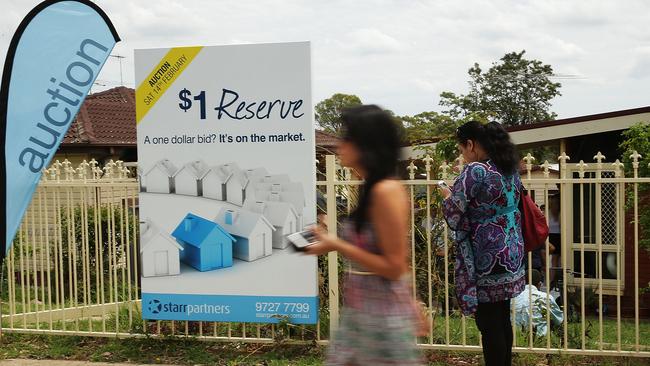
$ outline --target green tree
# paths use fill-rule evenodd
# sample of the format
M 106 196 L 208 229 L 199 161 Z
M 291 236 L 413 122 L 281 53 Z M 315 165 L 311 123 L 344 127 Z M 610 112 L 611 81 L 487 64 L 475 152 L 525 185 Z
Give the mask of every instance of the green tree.
M 426 143 L 432 141 L 436 141 L 435 149 L 427 148 L 415 148 L 421 151 L 422 156 L 427 155 L 436 156 L 445 161 L 452 161 L 459 155 L 455 135 L 456 129 L 461 125 L 471 120 L 476 120 L 483 123 L 487 123 L 487 118 L 482 114 L 472 112 L 461 118 L 454 118 L 448 115 L 435 112 L 423 112 L 413 116 L 402 116 L 397 118 L 403 123 L 407 141 L 412 145 L 416 145 Z
M 631 156 L 635 150 L 642 156 L 639 167 L 639 176 L 644 177 L 650 176 L 650 124 L 646 123 L 639 123 L 634 125 L 622 133 L 623 141 L 619 144 L 619 149 L 622 154 L 622 162 L 625 164 L 626 176 L 633 176 L 633 169 Z
M 526 156 L 529 152 L 535 159 L 534 164 L 540 165 L 547 161 L 552 164 L 558 162 L 558 157 L 561 153 L 558 145 L 546 145 L 527 149 L 519 150 L 521 157 Z
M 639 166 L 638 173 L 640 177 L 646 177 L 650 176 L 650 121 L 645 123 L 638 123 L 622 133 L 623 141 L 619 144 L 619 149 L 622 154 L 622 161 L 624 164 L 626 177 L 633 177 L 633 161 L 630 155 L 635 151 L 643 157 L 639 159 Z M 639 224 L 641 231 L 640 245 L 650 252 L 650 210 L 645 209 L 644 205 L 649 204 L 648 192 L 650 188 L 649 184 L 639 184 L 639 205 L 642 206 L 640 210 Z M 633 192 L 628 192 L 628 199 L 633 198 Z M 627 202 L 630 206 L 633 203 Z
M 497 62 L 493 63 L 489 69 L 485 72 L 477 62 L 468 70 L 470 91 L 465 95 L 457 95 L 452 92 L 443 92 L 440 96 L 440 105 L 449 108 L 444 112 L 455 118 L 460 118 L 472 113 L 477 113 L 500 122 L 507 126 L 513 126 L 530 124 L 555 118 L 556 114 L 550 111 L 551 101 L 554 97 L 561 95 L 560 90 L 561 84 L 554 82 L 550 79 L 554 74 L 551 66 L 538 60 L 529 60 L 525 58 L 525 49 L 524 51 L 507 53 Z
M 429 140 L 452 134 L 453 134 L 457 126 L 456 121 L 447 115 L 445 115 L 435 112 L 423 112 L 413 116 L 405 116 L 397 117 L 403 124 L 407 141 L 412 143 Z
M 315 105 L 315 115 L 316 121 L 320 127 L 324 129 L 325 131 L 339 135 L 341 131 L 341 124 L 340 117 L 341 113 L 345 108 L 363 104 L 358 96 L 339 93 L 337 93 Z

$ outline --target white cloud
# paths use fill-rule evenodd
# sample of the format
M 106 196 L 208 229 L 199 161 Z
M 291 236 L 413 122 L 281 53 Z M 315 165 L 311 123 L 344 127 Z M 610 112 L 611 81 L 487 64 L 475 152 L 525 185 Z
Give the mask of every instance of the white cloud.
M 582 75 L 585 79 L 561 80 L 563 96 L 555 100 L 553 110 L 565 117 L 650 105 L 647 91 L 650 57 L 645 49 L 650 43 L 650 29 L 647 25 L 650 3 L 643 0 L 616 1 L 586 0 L 523 1 L 519 0 L 484 1 L 478 0 L 458 1 L 450 0 L 428 1 L 377 0 L 347 1 L 271 0 L 262 2 L 254 0 L 220 1 L 199 0 L 143 2 L 119 0 L 98 0 L 99 4 L 113 21 L 123 40 L 113 52 L 126 56 L 122 65 L 126 85 L 133 86 L 133 49 L 137 48 L 308 40 L 312 41 L 314 102 L 338 92 L 358 94 L 365 102 L 380 104 L 400 114 L 414 114 L 428 110 L 439 110 L 438 95 L 445 90 L 463 94 L 467 89 L 467 70 L 475 61 L 487 68 L 507 52 L 525 50 L 528 56 L 552 65 L 556 73 Z M 40 0 L 4 0 L 0 21 L 0 62 L 4 58 L 11 36 L 21 19 Z M 119 65 L 116 59 L 109 59 L 99 78 L 111 86 L 120 80 Z
M 437 85 L 433 82 L 429 80 L 418 78 L 416 78 L 411 80 L 412 84 L 421 91 L 429 93 L 434 92 L 437 90 Z
M 648 79 L 650 76 L 650 46 L 645 46 L 643 47 L 638 47 L 635 51 L 635 56 L 632 64 L 629 70 L 629 77 L 636 79 Z
M 398 40 L 390 36 L 375 28 L 363 28 L 352 32 L 349 37 L 349 42 L 345 42 L 345 47 L 361 55 L 365 55 L 389 53 L 399 51 L 402 45 Z

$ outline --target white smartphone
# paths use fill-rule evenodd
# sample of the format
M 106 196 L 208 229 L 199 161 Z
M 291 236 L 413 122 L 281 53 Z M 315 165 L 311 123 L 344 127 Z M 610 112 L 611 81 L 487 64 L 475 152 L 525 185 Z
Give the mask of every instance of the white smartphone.
M 451 189 L 447 183 L 443 180 L 441 180 L 437 182 L 437 185 L 442 188 L 445 188 L 451 190 Z
M 304 251 L 308 246 L 318 243 L 314 234 L 311 230 L 306 230 L 304 231 L 298 232 L 288 235 L 287 238 L 294 248 L 299 251 Z

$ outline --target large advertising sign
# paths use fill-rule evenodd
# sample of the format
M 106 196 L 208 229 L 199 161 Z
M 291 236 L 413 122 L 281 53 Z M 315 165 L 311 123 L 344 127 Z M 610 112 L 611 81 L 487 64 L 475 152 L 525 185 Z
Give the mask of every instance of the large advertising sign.
M 315 150 L 311 92 L 310 47 L 308 42 L 135 50 L 135 59 L 139 173 L 141 186 L 140 201 L 140 244 L 142 284 L 142 310 L 144 319 L 251 322 L 277 322 L 284 318 L 293 323 L 316 323 L 318 314 L 316 258 L 295 252 L 286 239 L 287 235 L 315 222 Z

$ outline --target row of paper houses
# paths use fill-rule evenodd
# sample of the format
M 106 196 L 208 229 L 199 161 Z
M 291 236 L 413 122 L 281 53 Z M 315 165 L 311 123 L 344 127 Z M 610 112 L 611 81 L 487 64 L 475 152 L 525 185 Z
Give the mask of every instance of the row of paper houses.
M 300 183 L 291 182 L 287 175 L 271 175 L 263 168 L 242 170 L 234 162 L 211 167 L 201 161 L 194 161 L 177 168 L 167 159 L 158 162 L 141 176 L 141 190 L 148 193 L 176 194 L 201 197 L 229 203 L 232 208 L 222 208 L 217 216 L 210 220 L 188 213 L 169 236 L 148 219 L 142 223 L 142 272 L 145 277 L 180 274 L 180 260 L 200 271 L 207 271 L 232 266 L 233 258 L 252 261 L 271 255 L 273 249 L 285 249 L 288 244 L 286 236 L 302 227 L 302 213 L 305 206 L 304 189 Z
M 259 168 L 242 170 L 236 163 L 230 163 L 214 166 L 209 166 L 201 160 L 189 162 L 178 169 L 168 158 L 159 161 L 143 173 L 139 172 L 141 191 L 151 193 L 177 194 L 204 197 L 227 202 L 242 207 L 247 201 L 251 206 L 253 202 L 283 202 L 291 205 L 302 220 L 302 212 L 305 206 L 305 198 L 304 189 L 300 183 L 292 182 L 287 174 L 269 174 L 265 168 Z

